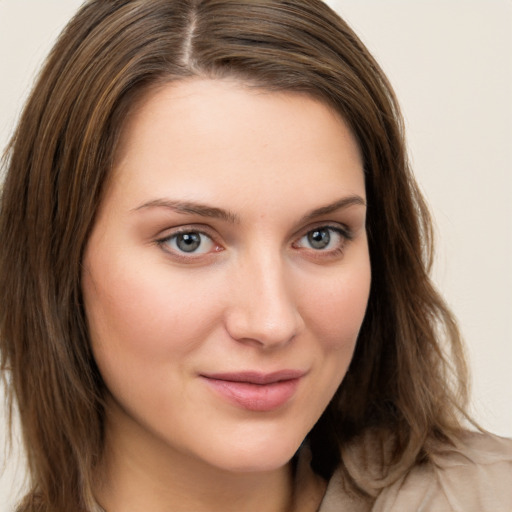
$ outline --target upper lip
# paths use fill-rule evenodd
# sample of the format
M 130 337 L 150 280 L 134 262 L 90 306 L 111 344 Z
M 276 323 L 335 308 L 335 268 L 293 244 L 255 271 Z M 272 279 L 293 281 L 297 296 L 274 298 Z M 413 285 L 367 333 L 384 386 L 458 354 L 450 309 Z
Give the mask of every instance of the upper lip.
M 305 375 L 306 372 L 301 370 L 287 369 L 269 373 L 254 371 L 231 372 L 221 373 L 214 373 L 202 374 L 203 377 L 210 379 L 234 382 L 239 382 L 263 385 L 275 383 L 281 381 L 297 379 Z

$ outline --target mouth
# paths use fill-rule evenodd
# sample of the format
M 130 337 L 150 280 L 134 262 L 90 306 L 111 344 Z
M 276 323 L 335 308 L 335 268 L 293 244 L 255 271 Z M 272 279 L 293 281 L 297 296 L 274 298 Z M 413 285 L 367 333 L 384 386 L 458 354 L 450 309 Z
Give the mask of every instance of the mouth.
M 199 375 L 215 393 L 232 404 L 247 410 L 263 412 L 277 409 L 288 403 L 294 396 L 301 380 L 305 376 L 306 372 L 299 370 L 283 370 L 274 373 L 246 372 L 205 374 Z

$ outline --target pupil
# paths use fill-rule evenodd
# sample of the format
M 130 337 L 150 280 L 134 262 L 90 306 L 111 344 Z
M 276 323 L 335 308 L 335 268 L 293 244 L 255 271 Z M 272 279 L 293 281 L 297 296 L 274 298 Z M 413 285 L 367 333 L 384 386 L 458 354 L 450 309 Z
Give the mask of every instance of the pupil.
M 201 240 L 199 233 L 182 233 L 177 236 L 176 243 L 179 249 L 185 252 L 192 252 L 196 250 L 200 246 Z
M 323 249 L 329 244 L 330 240 L 330 235 L 328 230 L 323 229 L 319 229 L 311 232 L 308 236 L 308 240 L 312 247 L 316 249 Z

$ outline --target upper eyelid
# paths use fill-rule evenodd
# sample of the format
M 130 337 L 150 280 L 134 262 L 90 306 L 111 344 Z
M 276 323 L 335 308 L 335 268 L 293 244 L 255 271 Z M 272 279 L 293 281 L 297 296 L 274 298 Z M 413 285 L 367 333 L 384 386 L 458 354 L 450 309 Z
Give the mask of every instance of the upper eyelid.
M 214 230 L 203 225 L 196 225 L 192 224 L 190 225 L 186 225 L 163 229 L 157 236 L 156 238 L 160 240 L 170 239 L 171 238 L 182 233 L 195 232 L 199 233 L 208 237 L 213 240 L 215 237 L 212 232 Z
M 352 230 L 349 226 L 344 223 L 340 222 L 318 221 L 318 222 L 311 224 L 306 227 L 299 229 L 294 235 L 295 239 L 298 239 L 306 235 L 310 232 L 321 228 L 331 229 L 339 233 L 348 238 L 352 237 Z
M 182 230 L 177 230 L 170 233 L 161 237 L 160 240 L 166 240 L 171 239 L 181 234 L 193 233 L 197 233 L 201 235 L 203 235 L 213 240 L 213 237 L 208 233 L 202 230 L 196 229 L 180 229 Z

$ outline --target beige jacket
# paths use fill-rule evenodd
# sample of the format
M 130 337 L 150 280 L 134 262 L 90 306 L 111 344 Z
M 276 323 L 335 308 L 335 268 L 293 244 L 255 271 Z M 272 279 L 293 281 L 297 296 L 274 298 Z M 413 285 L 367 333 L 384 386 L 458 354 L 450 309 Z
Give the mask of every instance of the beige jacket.
M 339 471 L 335 473 L 329 483 L 318 512 L 495 512 L 512 512 L 512 440 L 480 434 L 470 434 L 458 448 L 446 447 L 440 448 L 427 464 L 415 467 L 407 474 L 393 483 L 376 492 L 373 497 L 364 498 L 349 491 Z

